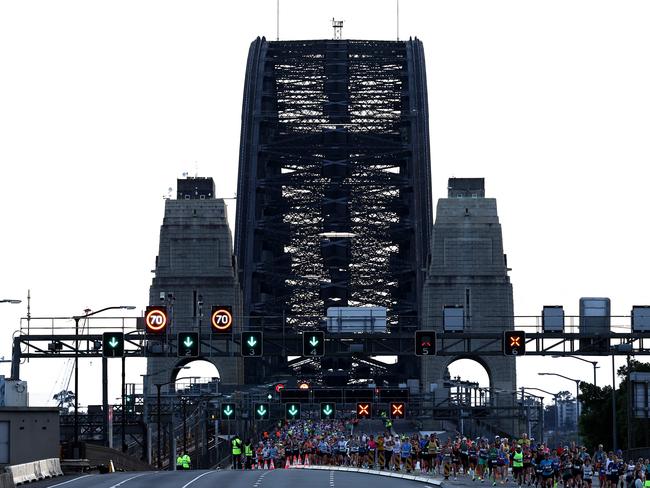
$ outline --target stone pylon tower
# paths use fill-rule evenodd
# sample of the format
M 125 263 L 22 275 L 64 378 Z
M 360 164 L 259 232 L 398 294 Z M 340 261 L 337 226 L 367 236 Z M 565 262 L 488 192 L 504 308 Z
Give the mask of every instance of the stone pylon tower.
M 212 178 L 196 178 L 178 179 L 177 186 L 177 199 L 166 199 L 164 218 L 160 233 L 159 253 L 156 259 L 155 275 L 150 288 L 149 305 L 166 305 L 170 312 L 171 322 L 168 332 L 169 337 L 175 337 L 179 331 L 198 331 L 202 334 L 210 335 L 210 316 L 213 305 L 229 305 L 233 307 L 234 333 L 241 332 L 241 301 L 232 248 L 232 239 L 227 219 L 225 201 L 214 198 L 214 183 Z M 164 383 L 175 379 L 180 368 L 192 360 L 182 358 L 152 356 L 147 359 L 148 384 Z M 241 384 L 243 378 L 242 359 L 237 357 L 209 357 L 203 354 L 199 359 L 211 361 L 218 369 L 222 384 Z M 156 342 L 148 344 L 148 348 L 164 347 Z
M 432 329 L 439 333 L 443 332 L 443 307 L 448 306 L 462 306 L 465 318 L 464 327 L 465 332 L 498 332 L 513 329 L 513 294 L 503 247 L 501 226 L 498 219 L 496 198 L 485 198 L 484 182 L 483 178 L 451 178 L 448 187 L 448 197 L 438 200 L 436 219 L 433 229 L 431 257 L 423 293 L 423 329 Z M 490 396 L 493 406 L 512 406 L 516 387 L 516 373 L 515 358 L 474 354 L 464 354 L 460 346 L 458 356 L 439 356 L 422 358 L 422 382 L 425 391 L 431 391 L 431 384 L 437 384 L 435 391 L 436 402 L 444 401 L 450 390 L 443 387 L 448 365 L 458 359 L 466 358 L 475 360 L 486 369 L 492 390 Z M 504 430 L 510 430 L 513 424 L 510 422 L 500 427 Z

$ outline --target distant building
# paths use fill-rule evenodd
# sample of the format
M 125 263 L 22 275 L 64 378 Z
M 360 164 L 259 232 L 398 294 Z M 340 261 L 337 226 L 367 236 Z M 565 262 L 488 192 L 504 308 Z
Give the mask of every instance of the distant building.
M 43 459 L 59 457 L 60 434 L 59 421 L 59 409 L 47 407 L 0 407 L 0 467 L 30 462 Z
M 581 413 L 581 405 L 574 399 L 569 400 L 560 400 L 557 404 L 557 422 L 558 420 L 560 430 L 571 429 L 576 429 L 576 408 L 578 408 L 578 417 Z

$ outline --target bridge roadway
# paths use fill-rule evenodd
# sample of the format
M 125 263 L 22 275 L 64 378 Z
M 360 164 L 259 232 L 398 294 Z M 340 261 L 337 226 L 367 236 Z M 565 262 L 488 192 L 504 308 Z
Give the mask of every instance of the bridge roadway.
M 321 488 L 350 488 L 362 483 L 372 483 L 374 488 L 436 488 L 433 484 L 377 475 L 329 470 L 292 470 L 279 469 L 271 471 L 235 471 L 227 469 L 218 471 L 208 470 L 142 472 L 126 472 L 107 474 L 96 474 L 67 478 L 60 478 L 29 484 L 30 488 L 143 488 L 212 488 L 216 487 L 241 488 L 284 488 L 288 487 Z

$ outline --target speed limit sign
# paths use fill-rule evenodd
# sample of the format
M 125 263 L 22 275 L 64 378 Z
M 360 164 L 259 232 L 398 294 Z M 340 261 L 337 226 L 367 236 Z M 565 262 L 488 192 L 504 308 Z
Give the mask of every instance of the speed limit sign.
M 144 319 L 147 334 L 160 334 L 164 333 L 169 322 L 167 308 L 164 306 L 147 306 Z
M 212 308 L 211 319 L 211 329 L 213 333 L 219 334 L 232 333 L 233 322 L 232 307 L 228 306 L 215 306 Z

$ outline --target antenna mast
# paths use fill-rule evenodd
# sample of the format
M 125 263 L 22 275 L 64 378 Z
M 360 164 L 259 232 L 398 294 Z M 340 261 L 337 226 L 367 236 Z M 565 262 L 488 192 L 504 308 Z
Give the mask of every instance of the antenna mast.
M 397 37 L 397 41 L 399 41 L 399 0 L 396 0 L 396 27 Z
M 333 18 L 332 19 L 332 25 L 334 33 L 334 35 L 333 39 L 338 40 L 342 39 L 342 34 L 343 22 L 342 20 L 338 21 Z
M 280 13 L 280 0 L 276 0 L 276 41 L 279 41 L 279 37 Z

